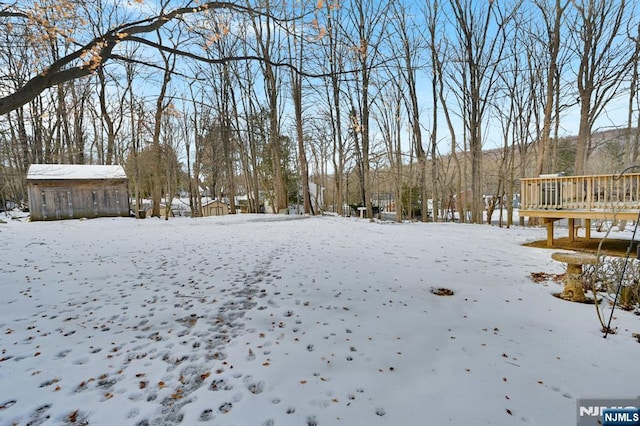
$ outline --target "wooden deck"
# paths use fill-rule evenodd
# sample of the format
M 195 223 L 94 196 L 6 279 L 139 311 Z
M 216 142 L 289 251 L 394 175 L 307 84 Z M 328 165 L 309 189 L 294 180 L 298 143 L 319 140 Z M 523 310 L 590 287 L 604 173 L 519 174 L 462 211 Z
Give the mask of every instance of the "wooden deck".
M 521 178 L 521 203 L 520 216 L 532 218 L 541 218 L 547 227 L 547 245 L 553 246 L 553 225 L 555 221 L 562 219 L 568 219 L 569 227 L 569 237 L 573 242 L 576 235 L 576 219 L 584 219 L 585 233 L 585 238 L 590 239 L 591 220 L 637 220 L 640 209 L 640 173 L 629 173 L 621 176 L 615 175 L 564 176 L 542 175 L 537 178 Z

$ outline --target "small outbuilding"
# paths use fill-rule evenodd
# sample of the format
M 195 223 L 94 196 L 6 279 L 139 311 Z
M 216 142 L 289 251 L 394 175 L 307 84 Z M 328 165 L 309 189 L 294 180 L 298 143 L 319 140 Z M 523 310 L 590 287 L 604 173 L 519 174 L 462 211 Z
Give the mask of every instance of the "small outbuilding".
M 157 217 L 164 218 L 167 216 L 167 206 L 165 203 L 161 203 L 159 207 L 159 216 Z M 144 208 L 144 215 L 139 218 L 141 218 L 152 217 L 153 211 L 153 207 L 150 205 Z M 169 217 L 175 217 L 174 211 L 170 208 L 168 212 Z
M 30 166 L 27 175 L 27 186 L 29 202 L 30 216 L 32 221 L 43 220 L 54 220 L 78 218 L 89 218 L 109 216 L 121 216 L 125 217 L 130 215 L 128 187 L 128 181 L 124 169 L 117 165 L 91 165 L 35 164 Z
M 203 216 L 213 216 L 224 215 L 229 214 L 229 209 L 228 205 L 218 200 L 211 200 L 202 204 Z

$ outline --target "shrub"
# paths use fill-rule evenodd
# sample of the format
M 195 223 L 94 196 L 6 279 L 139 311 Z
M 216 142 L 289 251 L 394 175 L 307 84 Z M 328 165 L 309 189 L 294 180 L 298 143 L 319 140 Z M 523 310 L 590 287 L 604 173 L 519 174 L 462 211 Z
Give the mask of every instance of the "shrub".
M 639 307 L 640 301 L 640 262 L 635 259 L 629 259 L 628 262 L 623 258 L 617 258 L 605 257 L 602 262 L 596 267 L 588 268 L 585 272 L 585 282 L 587 289 L 593 288 L 597 291 L 601 291 L 610 295 L 613 300 L 620 284 L 622 286 L 618 295 L 618 303 L 621 308 L 628 310 L 632 310 Z

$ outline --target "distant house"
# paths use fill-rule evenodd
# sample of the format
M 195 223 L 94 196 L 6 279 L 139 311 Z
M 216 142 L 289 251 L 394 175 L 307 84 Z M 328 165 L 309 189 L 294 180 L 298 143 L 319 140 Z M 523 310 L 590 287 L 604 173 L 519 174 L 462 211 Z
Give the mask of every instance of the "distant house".
M 235 197 L 236 213 L 247 213 L 251 210 L 250 207 L 253 203 L 253 194 L 246 194 L 244 195 L 240 195 Z M 264 203 L 260 202 L 259 211 L 264 213 L 265 205 L 269 203 L 264 199 Z M 262 201 L 262 193 L 261 195 L 261 199 Z
M 167 216 L 167 206 L 165 203 L 161 203 L 159 207 L 159 217 L 164 218 Z M 153 208 L 150 204 L 144 208 L 144 214 L 142 218 L 147 218 L 152 217 L 153 212 Z M 170 207 L 169 212 L 169 217 L 175 217 L 174 211 Z
M 229 209 L 228 205 L 218 200 L 210 200 L 203 203 L 202 208 L 203 216 L 213 216 L 224 215 L 229 214 Z
M 309 181 L 309 196 L 311 205 L 312 213 L 315 214 L 320 214 L 324 209 L 324 192 L 325 188 L 313 182 Z M 300 214 L 304 213 L 304 202 L 302 199 L 302 192 L 299 195 L 300 200 L 300 204 L 291 204 L 289 207 L 289 214 Z
M 89 218 L 105 216 L 129 216 L 130 210 L 129 206 L 128 181 L 124 169 L 120 166 L 88 165 L 53 165 L 35 164 L 30 166 L 27 175 L 27 187 L 31 220 L 54 220 L 78 218 Z
M 312 208 L 315 214 L 321 213 L 325 209 L 324 202 L 324 194 L 325 188 L 313 182 L 309 182 L 309 193 L 310 195 Z

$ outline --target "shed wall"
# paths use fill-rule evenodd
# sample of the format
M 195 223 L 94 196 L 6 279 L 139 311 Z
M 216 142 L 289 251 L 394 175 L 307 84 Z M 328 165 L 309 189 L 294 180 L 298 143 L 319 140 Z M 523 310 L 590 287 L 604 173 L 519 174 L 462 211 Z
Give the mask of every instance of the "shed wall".
M 127 182 L 119 180 L 89 181 L 66 181 L 28 181 L 29 204 L 31 220 L 55 220 L 77 218 L 89 218 L 107 216 L 129 216 L 129 199 Z

